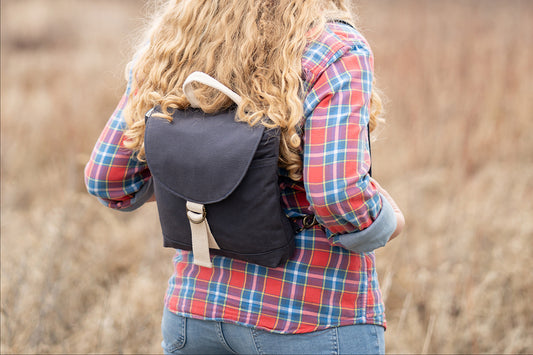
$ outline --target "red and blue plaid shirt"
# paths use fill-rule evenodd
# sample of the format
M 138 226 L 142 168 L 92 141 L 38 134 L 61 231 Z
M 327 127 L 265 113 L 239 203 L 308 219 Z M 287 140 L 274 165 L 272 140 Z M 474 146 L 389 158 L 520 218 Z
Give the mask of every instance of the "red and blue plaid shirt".
M 354 28 L 340 23 L 329 23 L 321 36 L 309 44 L 302 60 L 303 73 L 305 80 L 304 120 L 301 128 L 303 141 L 303 180 L 296 182 L 284 178 L 281 184 L 282 199 L 286 214 L 291 218 L 314 213 L 320 225 L 302 231 L 296 237 L 296 252 L 286 264 L 277 268 L 268 268 L 221 256 L 212 256 L 213 269 L 194 265 L 191 252 L 178 250 L 174 258 L 175 271 L 170 279 L 165 301 L 166 307 L 173 312 L 187 317 L 236 323 L 280 333 L 305 333 L 336 326 L 369 323 L 385 326 L 384 307 L 376 273 L 374 253 L 353 253 L 339 246 L 337 235 L 366 229 L 380 213 L 381 203 L 379 195 L 369 179 L 370 157 L 367 129 L 373 74 L 373 57 L 368 43 Z M 136 194 L 151 177 L 146 164 L 138 161 L 132 153 L 121 145 L 126 127 L 122 112 L 131 88 L 130 79 L 126 92 L 98 140 L 85 171 L 87 189 L 110 208 L 128 210 L 136 201 Z

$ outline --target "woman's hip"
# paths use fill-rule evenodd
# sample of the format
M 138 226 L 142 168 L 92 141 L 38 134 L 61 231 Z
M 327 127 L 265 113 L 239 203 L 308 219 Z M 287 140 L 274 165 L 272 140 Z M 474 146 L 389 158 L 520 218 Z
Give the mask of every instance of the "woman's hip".
M 166 354 L 195 354 L 199 353 L 210 354 L 348 354 L 385 354 L 384 330 L 382 326 L 370 324 L 360 324 L 329 328 L 309 333 L 297 334 L 280 334 L 229 323 L 201 320 L 179 316 L 165 308 L 162 323 L 163 340 L 162 345 Z

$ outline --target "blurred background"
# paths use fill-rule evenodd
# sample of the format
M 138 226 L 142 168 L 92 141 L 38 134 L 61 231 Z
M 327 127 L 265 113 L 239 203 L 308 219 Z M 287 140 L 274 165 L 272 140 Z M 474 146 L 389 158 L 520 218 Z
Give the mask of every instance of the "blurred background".
M 533 129 L 533 1 L 523 0 L 366 0 L 355 2 L 360 28 L 374 49 L 377 83 L 387 96 L 387 121 L 373 142 L 374 176 L 390 191 L 404 211 L 407 222 L 405 233 L 378 252 L 378 270 L 387 308 L 388 329 L 386 333 L 387 351 L 393 353 L 533 353 L 533 140 L 530 136 Z M 160 353 L 160 322 L 167 279 L 172 272 L 171 251 L 163 248 L 155 205 L 148 205 L 131 214 L 106 209 L 84 191 L 83 167 L 99 134 L 126 86 L 122 73 L 153 3 L 137 0 L 1 0 L 1 353 Z

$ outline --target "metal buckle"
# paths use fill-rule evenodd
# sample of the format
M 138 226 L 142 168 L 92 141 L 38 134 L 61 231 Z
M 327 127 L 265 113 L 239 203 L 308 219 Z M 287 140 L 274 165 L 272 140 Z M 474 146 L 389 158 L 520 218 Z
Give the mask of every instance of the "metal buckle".
M 303 228 L 306 229 L 318 224 L 317 219 L 316 221 L 315 215 L 307 215 L 303 218 L 302 222 Z

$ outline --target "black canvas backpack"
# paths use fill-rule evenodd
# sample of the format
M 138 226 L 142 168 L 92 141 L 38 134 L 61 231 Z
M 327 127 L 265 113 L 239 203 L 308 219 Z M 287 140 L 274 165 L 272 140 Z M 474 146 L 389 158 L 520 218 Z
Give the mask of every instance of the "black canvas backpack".
M 239 105 L 241 97 L 205 73 L 195 72 L 184 82 L 184 91 L 193 108 L 185 110 L 175 110 L 172 122 L 158 116 L 158 106 L 146 114 L 145 144 L 146 159 L 153 178 L 154 188 L 164 240 L 164 246 L 193 251 L 195 264 L 212 267 L 209 253 L 222 255 L 269 267 L 275 267 L 284 263 L 294 251 L 294 228 L 282 210 L 278 180 L 278 162 L 280 134 L 278 129 L 266 129 L 259 124 L 252 127 L 245 123 L 235 121 L 235 109 L 211 115 L 200 110 L 191 86 L 191 82 L 198 82 L 219 89 Z

